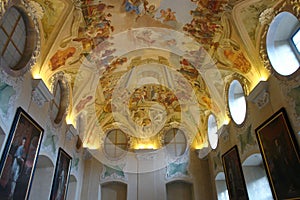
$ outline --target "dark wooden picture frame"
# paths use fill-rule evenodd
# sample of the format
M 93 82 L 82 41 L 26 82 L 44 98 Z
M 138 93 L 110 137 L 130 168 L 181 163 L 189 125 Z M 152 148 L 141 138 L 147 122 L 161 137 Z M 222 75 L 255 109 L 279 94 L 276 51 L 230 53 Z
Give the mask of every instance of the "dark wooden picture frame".
M 28 199 L 31 185 L 34 173 L 36 163 L 42 139 L 44 130 L 33 119 L 20 107 L 18 107 L 9 133 L 0 163 L 0 196 L 2 200 L 11 199 Z
M 262 154 L 264 164 L 274 199 L 300 199 L 300 165 L 299 148 L 285 109 L 281 108 L 268 119 L 257 128 L 255 130 L 260 150 Z
M 237 146 L 235 145 L 225 153 L 222 156 L 222 161 L 224 169 L 224 171 L 226 179 L 226 183 L 228 191 L 229 196 L 231 200 L 247 200 L 249 199 L 245 181 L 243 173 L 239 155 Z
M 71 163 L 72 159 L 70 155 L 69 155 L 61 148 L 59 148 L 54 176 L 52 186 L 50 197 L 50 200 L 65 200 L 67 195 L 67 191 L 68 187 L 69 177 L 71 169 Z

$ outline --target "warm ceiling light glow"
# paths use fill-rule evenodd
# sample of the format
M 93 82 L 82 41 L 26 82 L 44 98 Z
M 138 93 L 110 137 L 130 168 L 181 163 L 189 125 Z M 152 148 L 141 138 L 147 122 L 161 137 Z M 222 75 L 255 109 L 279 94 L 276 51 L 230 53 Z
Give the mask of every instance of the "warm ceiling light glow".
M 197 150 L 199 150 L 203 148 L 204 147 L 203 144 L 197 144 L 193 147 Z
M 230 121 L 230 118 L 227 116 L 224 118 L 223 125 L 228 125 Z
M 269 77 L 270 76 L 266 74 L 262 74 L 260 78 L 260 81 L 267 81 Z
M 37 72 L 32 72 L 32 77 L 35 79 L 42 79 L 41 75 Z
M 98 145 L 92 145 L 87 143 L 83 143 L 82 147 L 83 145 L 83 148 L 91 149 L 89 150 L 95 150 L 100 148 L 100 146 Z
M 153 144 L 137 144 L 135 149 L 156 149 L 156 146 Z
M 67 115 L 66 118 L 66 122 L 67 124 L 71 124 L 74 125 L 74 121 L 72 116 L 71 115 Z

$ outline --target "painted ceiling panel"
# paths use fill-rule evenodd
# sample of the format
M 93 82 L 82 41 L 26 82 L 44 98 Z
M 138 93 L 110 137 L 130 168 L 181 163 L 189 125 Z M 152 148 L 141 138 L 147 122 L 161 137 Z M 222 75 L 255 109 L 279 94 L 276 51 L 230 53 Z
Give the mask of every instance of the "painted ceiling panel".
M 74 119 L 81 115 L 85 115 L 87 123 L 83 140 L 86 146 L 98 148 L 106 131 L 115 128 L 119 128 L 132 137 L 137 139 L 154 138 L 173 124 L 183 127 L 189 136 L 188 140 L 191 144 L 196 137 L 199 144 L 207 147 L 207 119 L 210 112 L 216 115 L 219 128 L 228 117 L 227 113 L 226 84 L 235 77 L 239 77 L 248 87 L 253 87 L 257 82 L 260 76 L 259 69 L 253 66 L 253 56 L 249 56 L 232 20 L 232 10 L 240 1 L 220 0 L 104 0 L 78 0 L 73 2 L 74 8 L 68 18 L 63 19 L 67 24 L 55 41 L 40 71 L 43 77 L 47 77 L 49 82 L 55 73 L 62 72 L 67 76 L 71 86 L 71 106 L 69 113 Z M 65 4 L 57 1 L 36 0 L 45 10 L 41 23 L 43 24 L 45 37 L 50 37 L 55 25 L 60 17 Z M 266 8 L 264 3 L 251 6 L 255 11 L 238 10 L 244 12 L 251 21 L 258 22 L 258 14 Z M 252 40 L 256 39 L 254 27 L 244 22 L 246 31 Z M 242 22 L 247 19 L 241 18 Z

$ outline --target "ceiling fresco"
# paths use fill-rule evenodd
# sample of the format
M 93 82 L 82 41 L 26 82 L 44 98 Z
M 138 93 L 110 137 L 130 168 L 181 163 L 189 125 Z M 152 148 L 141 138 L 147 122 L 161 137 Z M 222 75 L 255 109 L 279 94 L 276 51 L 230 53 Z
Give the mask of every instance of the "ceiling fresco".
M 65 3 L 64 2 L 59 0 L 60 1 L 41 0 L 36 0 L 37 3 L 43 8 L 44 14 L 41 20 L 41 21 L 43 25 L 43 31 L 45 40 L 49 39 L 49 37 L 59 21 L 61 16 L 63 15 L 63 12 L 66 7 Z
M 73 1 L 74 10 L 70 10 L 67 23 L 56 32 L 54 27 L 60 19 L 61 13 L 71 2 L 65 1 L 34 0 L 43 8 L 44 15 L 41 20 L 43 28 L 44 45 L 51 45 L 45 42 L 48 37 L 56 37 L 46 58 L 39 70 L 44 79 L 50 84 L 52 76 L 59 72 L 63 72 L 69 81 L 70 87 L 70 108 L 66 114 L 76 122 L 75 118 L 84 118 L 85 129 L 82 137 L 85 147 L 99 148 L 107 131 L 116 128 L 120 128 L 130 136 L 133 144 L 138 140 L 156 140 L 157 147 L 161 146 L 159 135 L 168 128 L 173 127 L 181 128 L 186 131 L 190 145 L 196 141 L 198 146 L 203 147 L 208 146 L 207 137 L 207 116 L 212 113 L 217 117 L 218 127 L 228 120 L 226 90 L 228 82 L 235 77 L 242 81 L 248 89 L 255 86 L 260 76 L 259 69 L 252 64 L 254 59 L 248 55 L 239 38 L 232 21 L 232 9 L 238 1 L 230 0 L 105 0 L 81 0 Z M 259 20 L 257 14 L 265 8 L 263 3 L 251 7 L 252 11 L 238 10 L 246 15 L 240 20 L 244 22 L 249 16 L 252 21 Z M 255 40 L 255 28 L 249 23 L 244 23 L 251 39 Z

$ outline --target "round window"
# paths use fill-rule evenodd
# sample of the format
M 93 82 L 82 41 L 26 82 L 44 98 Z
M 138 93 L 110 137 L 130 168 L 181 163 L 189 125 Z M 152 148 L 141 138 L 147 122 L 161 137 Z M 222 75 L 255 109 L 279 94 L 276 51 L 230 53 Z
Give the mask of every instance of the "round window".
M 235 80 L 233 80 L 230 85 L 229 87 L 228 94 L 228 103 L 230 114 L 234 122 L 239 125 L 243 123 L 245 119 L 246 115 L 246 101 L 243 88 L 239 81 Z
M 3 18 L 3 21 L 0 27 L 0 38 L 1 36 L 0 45 L 0 50 L 3 61 L 6 65 L 7 66 L 12 69 L 15 68 L 18 63 L 21 59 L 24 53 L 26 39 L 26 35 L 25 24 L 23 18 L 21 14 L 16 8 L 12 7 L 12 8 L 8 10 L 5 14 Z
M 164 139 L 164 143 L 166 147 L 167 151 L 170 156 L 176 157 L 180 156 L 184 154 L 187 147 L 187 141 L 185 135 L 183 131 L 179 129 L 171 129 L 165 134 Z
M 128 148 L 128 139 L 126 134 L 122 131 L 118 129 L 109 131 L 105 139 L 104 144 L 104 150 L 109 159 L 117 159 L 121 157 L 127 152 Z
M 12 73 L 12 75 L 22 75 L 25 71 L 27 69 L 27 65 L 32 56 L 32 54 L 36 45 L 36 36 L 34 27 L 34 23 L 32 21 L 23 10 L 24 9 L 13 6 L 12 5 L 5 13 L 3 17 L 0 21 L 0 61 L 1 67 L 3 67 L 8 73 Z M 27 34 L 30 32 L 32 34 Z
M 54 98 L 53 99 L 50 104 L 50 106 L 51 118 L 54 123 L 54 125 L 61 125 L 62 122 L 66 114 L 67 109 L 69 105 L 69 90 L 67 81 L 64 77 L 62 73 L 57 73 L 51 78 L 53 79 L 53 83 L 51 87 L 52 88 L 51 90 Z

